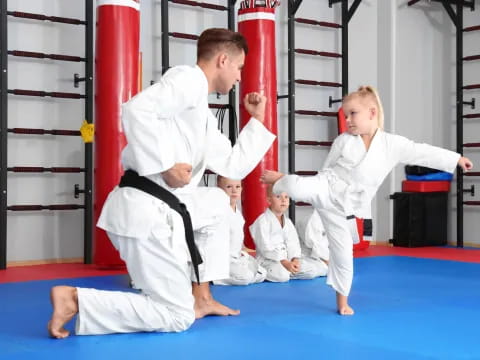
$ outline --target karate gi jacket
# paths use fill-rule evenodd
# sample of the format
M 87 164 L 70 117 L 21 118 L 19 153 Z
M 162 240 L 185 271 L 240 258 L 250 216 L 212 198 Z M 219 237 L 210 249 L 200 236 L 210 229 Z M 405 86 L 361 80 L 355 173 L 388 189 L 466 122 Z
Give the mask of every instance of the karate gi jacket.
M 296 175 L 285 176 L 274 185 L 274 193 L 287 192 L 294 200 L 307 201 L 320 208 L 325 202 L 320 198 L 329 195 L 319 191 L 325 183 L 325 175 L 328 179 L 328 185 L 335 200 L 341 202 L 347 215 L 354 215 L 359 218 L 371 218 L 371 202 L 381 184 L 394 167 L 400 163 L 429 167 L 453 173 L 460 157 L 458 153 L 438 147 L 422 143 L 417 143 L 402 136 L 388 133 L 378 128 L 368 150 L 360 136 L 343 133 L 336 138 L 328 155 L 323 168 L 316 176 L 300 178 Z
M 300 244 L 297 232 L 292 222 L 287 216 L 283 215 L 284 223 L 283 228 L 274 213 L 269 209 L 262 213 L 249 228 L 252 237 L 255 243 L 258 257 L 274 261 L 289 260 L 301 257 L 301 251 Z
M 128 143 L 122 153 L 122 163 L 124 168 L 134 170 L 141 176 L 145 176 L 178 196 L 190 193 L 198 186 L 207 168 L 223 176 L 233 179 L 242 179 L 256 166 L 274 141 L 275 136 L 266 129 L 261 122 L 252 118 L 242 130 L 233 149 L 228 138 L 217 129 L 217 120 L 208 107 L 208 81 L 200 67 L 178 66 L 166 72 L 159 82 L 142 91 L 122 106 L 122 119 L 123 129 Z M 167 205 L 147 194 L 132 188 L 115 188 L 106 200 L 97 226 L 119 235 L 133 237 L 144 237 L 151 231 L 151 224 L 158 220 L 158 211 L 164 212 Z M 176 163 L 187 163 L 192 165 L 192 178 L 190 183 L 182 188 L 172 189 L 167 186 L 160 174 L 170 168 Z M 191 214 L 194 223 L 196 214 Z

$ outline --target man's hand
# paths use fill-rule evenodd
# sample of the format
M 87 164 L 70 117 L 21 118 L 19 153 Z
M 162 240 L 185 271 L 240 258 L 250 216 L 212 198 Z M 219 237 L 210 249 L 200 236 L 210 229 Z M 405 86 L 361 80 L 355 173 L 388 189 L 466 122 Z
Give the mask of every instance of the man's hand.
M 250 115 L 256 119 L 263 123 L 265 115 L 265 109 L 267 98 L 261 94 L 256 92 L 252 92 L 245 95 L 243 103 L 244 103 L 245 108 Z
M 284 174 L 276 171 L 269 170 L 265 170 L 263 174 L 261 175 L 260 180 L 262 183 L 270 185 L 271 184 L 275 184 L 278 180 L 284 176 Z
M 163 179 L 169 187 L 174 188 L 178 188 L 182 187 L 186 185 L 191 181 L 192 171 L 192 165 L 185 163 L 176 163 L 173 167 L 166 171 L 162 172 Z
M 470 159 L 467 158 L 462 156 L 462 158 L 461 156 L 458 162 L 458 165 L 462 168 L 465 173 L 473 168 L 473 164 Z

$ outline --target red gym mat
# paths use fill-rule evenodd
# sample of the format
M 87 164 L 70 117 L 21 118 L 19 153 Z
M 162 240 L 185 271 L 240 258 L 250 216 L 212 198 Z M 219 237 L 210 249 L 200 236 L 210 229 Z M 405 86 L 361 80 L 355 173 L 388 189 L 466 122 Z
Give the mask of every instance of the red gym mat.
M 354 253 L 355 257 L 393 256 L 407 256 L 411 257 L 435 259 L 448 260 L 463 262 L 480 263 L 480 249 L 468 249 L 448 247 L 422 247 L 412 248 L 396 247 L 376 245 L 362 251 L 358 251 Z
M 0 271 L 0 283 L 17 282 L 39 280 L 46 280 L 66 278 L 72 278 L 126 274 L 126 270 L 104 270 L 100 269 L 95 265 L 87 265 L 80 263 L 74 263 L 72 264 L 55 264 L 11 267 Z M 464 249 L 449 247 L 428 247 L 408 248 L 377 245 L 372 245 L 365 249 L 354 252 L 354 257 L 401 256 L 458 261 L 461 262 L 480 263 L 480 249 Z
M 116 270 L 101 270 L 95 265 L 86 265 L 82 263 L 69 263 L 67 264 L 54 264 L 40 265 L 24 266 L 10 267 L 5 270 L 0 270 L 0 283 L 16 282 L 38 280 L 47 280 L 65 278 L 70 278 L 113 275 L 126 274 L 126 269 Z

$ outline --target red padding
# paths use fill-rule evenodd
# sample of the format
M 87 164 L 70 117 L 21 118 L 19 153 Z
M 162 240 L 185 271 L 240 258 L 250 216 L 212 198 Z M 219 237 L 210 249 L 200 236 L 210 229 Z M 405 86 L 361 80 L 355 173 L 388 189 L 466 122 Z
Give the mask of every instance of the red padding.
M 451 181 L 417 181 L 403 180 L 402 183 L 402 192 L 450 192 Z
M 240 97 L 241 101 L 248 92 L 263 92 L 267 99 L 264 124 L 273 134 L 277 134 L 277 84 L 275 38 L 275 8 L 255 8 L 239 9 L 238 31 L 243 34 L 247 41 L 250 53 L 246 56 L 240 88 Z M 277 138 L 264 157 L 250 174 L 243 180 L 242 207 L 245 220 L 245 245 L 249 248 L 254 248 L 254 244 L 247 228 L 265 211 L 268 206 L 266 198 L 266 186 L 260 182 L 260 177 L 265 169 L 278 170 L 278 142 Z M 242 129 L 251 118 L 241 102 L 240 107 L 240 126 Z
M 108 195 L 118 183 L 123 172 L 120 157 L 126 141 L 121 125 L 121 104 L 127 101 L 138 92 L 139 48 L 140 15 L 139 11 L 130 6 L 116 5 L 115 1 L 103 1 L 97 8 L 96 55 L 95 61 L 96 67 L 95 115 L 95 178 L 94 219 L 96 223 L 100 215 L 101 210 Z M 104 230 L 96 227 L 95 232 L 94 261 L 99 267 L 120 267 L 125 265 L 109 240 Z

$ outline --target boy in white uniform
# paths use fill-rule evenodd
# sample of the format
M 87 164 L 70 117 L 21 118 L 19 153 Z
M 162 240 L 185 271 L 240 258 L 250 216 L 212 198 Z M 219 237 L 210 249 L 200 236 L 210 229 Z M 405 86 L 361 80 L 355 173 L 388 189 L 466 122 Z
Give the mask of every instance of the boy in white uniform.
M 237 315 L 240 311 L 233 310 L 214 300 L 210 292 L 209 282 L 229 275 L 229 245 L 225 240 L 228 229 L 225 215 L 228 209 L 228 198 L 221 189 L 197 187 L 206 169 L 234 178 L 243 178 L 253 169 L 271 145 L 275 137 L 263 125 L 266 97 L 257 93 L 249 93 L 244 100 L 244 106 L 252 117 L 240 134 L 236 145 L 232 148 L 230 142 L 217 128 L 217 120 L 208 108 L 208 93 L 227 93 L 240 78 L 245 56 L 248 51 L 244 36 L 226 29 L 208 29 L 201 34 L 197 46 L 197 63 L 196 67 L 180 66 L 172 68 L 155 84 L 138 94 L 122 106 L 122 123 L 128 143 L 122 154 L 122 163 L 126 171 L 119 186 L 112 191 L 106 201 L 97 225 L 106 230 L 113 244 L 126 264 L 132 280 L 143 293 L 115 292 L 65 286 L 54 287 L 51 292 L 53 312 L 48 328 L 50 335 L 56 338 L 66 338 L 70 333 L 62 327 L 77 313 L 76 334 L 83 335 L 151 331 L 176 332 L 188 329 L 195 320 L 207 315 Z
M 455 152 L 426 144 L 416 143 L 401 136 L 383 132 L 383 110 L 379 96 L 373 87 L 365 86 L 343 98 L 343 104 L 348 130 L 336 138 L 322 170 L 316 176 L 304 177 L 293 175 L 285 175 L 275 171 L 267 171 L 260 177 L 265 184 L 274 184 L 274 193 L 287 192 L 294 200 L 310 202 L 320 214 L 326 230 L 329 243 L 330 257 L 327 281 L 336 291 L 337 310 L 340 315 L 353 315 L 354 311 L 348 304 L 348 296 L 351 289 L 353 274 L 353 252 L 352 248 L 353 238 L 358 237 L 356 233 L 355 218 L 371 219 L 370 208 L 372 199 L 384 179 L 397 164 L 401 163 L 424 166 L 438 169 L 448 172 L 454 172 L 457 165 L 467 172 L 474 166 L 470 160 Z
M 240 210 L 238 209 L 237 204 L 241 197 L 242 189 L 242 185 L 240 180 L 233 180 L 217 175 L 217 186 L 223 190 L 230 197 L 230 207 L 231 211 L 229 215 L 230 233 L 230 276 L 226 279 L 214 281 L 214 285 L 246 285 L 265 281 L 266 273 L 266 269 L 260 266 L 254 257 L 250 255 L 243 249 L 244 243 L 244 227 L 245 221 Z
M 249 227 L 250 233 L 256 245 L 256 256 L 259 264 L 267 270 L 266 280 L 273 282 L 285 282 L 291 279 L 310 279 L 320 276 L 317 266 L 315 266 L 310 262 L 306 262 L 302 259 L 299 239 L 295 227 L 292 222 L 285 214 L 289 206 L 289 196 L 284 192 L 277 195 L 272 193 L 272 186 L 267 187 L 267 201 L 269 205 L 265 212 L 258 217 L 253 224 Z

